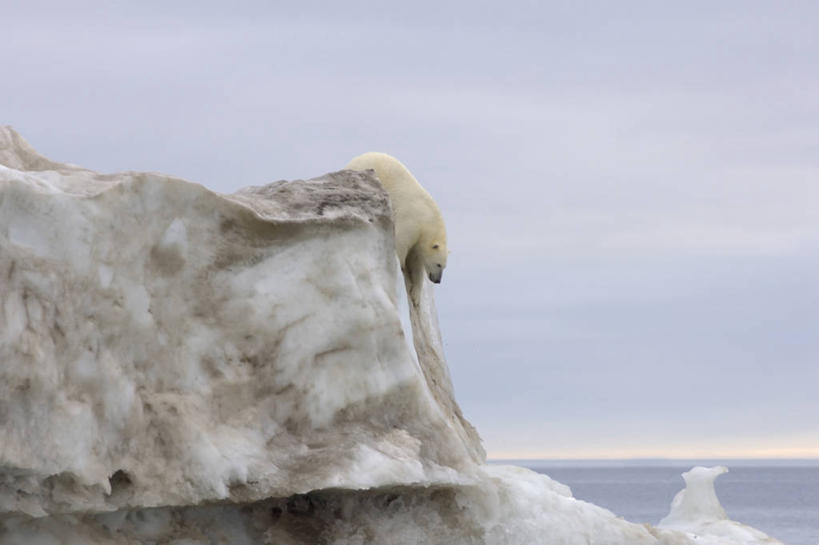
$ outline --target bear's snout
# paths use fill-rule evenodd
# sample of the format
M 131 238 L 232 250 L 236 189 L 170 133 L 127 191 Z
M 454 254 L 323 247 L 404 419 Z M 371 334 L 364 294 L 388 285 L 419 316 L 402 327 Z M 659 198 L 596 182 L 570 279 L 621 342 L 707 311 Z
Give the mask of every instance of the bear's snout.
M 441 283 L 442 273 L 442 271 L 440 271 L 436 274 L 437 273 L 429 273 L 428 276 L 431 282 L 438 284 Z

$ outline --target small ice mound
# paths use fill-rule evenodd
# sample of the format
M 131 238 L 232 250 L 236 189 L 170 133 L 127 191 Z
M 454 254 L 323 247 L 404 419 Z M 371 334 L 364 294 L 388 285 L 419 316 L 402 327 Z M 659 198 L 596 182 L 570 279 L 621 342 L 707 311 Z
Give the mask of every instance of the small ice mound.
M 671 505 L 670 513 L 659 522 L 658 527 L 682 529 L 703 523 L 724 520 L 728 518 L 715 493 L 714 482 L 718 476 L 728 472 L 728 468 L 724 466 L 717 466 L 709 468 L 698 466 L 682 474 L 687 487 L 676 494 Z
M 698 466 L 682 474 L 686 487 L 675 495 L 669 514 L 657 524 L 658 537 L 670 539 L 668 530 L 681 532 L 702 545 L 782 545 L 781 542 L 753 528 L 729 519 L 715 492 L 714 482 L 718 476 L 728 472 L 728 467 L 718 466 L 709 468 Z

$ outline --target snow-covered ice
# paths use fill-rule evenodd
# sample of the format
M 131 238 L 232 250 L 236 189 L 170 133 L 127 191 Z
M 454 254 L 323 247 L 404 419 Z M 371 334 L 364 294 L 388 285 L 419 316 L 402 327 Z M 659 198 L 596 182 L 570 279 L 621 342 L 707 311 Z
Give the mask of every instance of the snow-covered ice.
M 713 493 L 712 478 L 695 469 L 686 476 L 687 487 L 659 528 L 633 524 L 604 509 L 573 498 L 568 487 L 526 469 L 487 465 L 478 435 L 458 409 L 445 361 L 431 289 L 424 289 L 420 308 L 410 307 L 411 332 L 401 322 L 403 291 L 395 254 L 388 199 L 377 180 L 367 173 L 342 171 L 306 181 L 278 182 L 224 196 L 187 181 L 152 173 L 101 174 L 42 158 L 12 128 L 0 130 L 0 544 L 105 543 L 287 543 L 610 544 L 769 543 L 760 532 L 726 520 Z

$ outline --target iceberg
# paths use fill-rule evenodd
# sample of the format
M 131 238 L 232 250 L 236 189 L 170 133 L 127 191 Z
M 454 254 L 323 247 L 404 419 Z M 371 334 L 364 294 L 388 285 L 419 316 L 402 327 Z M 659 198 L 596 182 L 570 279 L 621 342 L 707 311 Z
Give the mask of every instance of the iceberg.
M 658 523 L 657 528 L 684 532 L 689 537 L 704 545 L 772 545 L 780 542 L 753 528 L 728 519 L 727 515 L 717 497 L 714 486 L 715 479 L 729 470 L 724 466 L 717 466 L 709 468 L 698 466 L 682 474 L 686 486 L 673 498 L 669 514 Z
M 340 171 L 307 180 L 279 181 L 225 195 L 184 180 L 155 173 L 102 174 L 44 158 L 10 127 L 1 127 L 0 138 L 0 544 L 120 544 L 131 543 L 340 544 L 391 543 L 504 544 L 635 544 L 762 543 L 750 528 L 747 541 L 713 541 L 742 527 L 718 517 L 707 493 L 693 491 L 680 498 L 659 528 L 629 522 L 604 509 L 574 498 L 568 487 L 522 467 L 487 465 L 479 436 L 458 408 L 444 356 L 431 289 L 423 287 L 420 306 L 409 305 L 410 326 L 401 325 L 405 294 L 395 254 L 390 203 L 378 180 L 368 172 Z

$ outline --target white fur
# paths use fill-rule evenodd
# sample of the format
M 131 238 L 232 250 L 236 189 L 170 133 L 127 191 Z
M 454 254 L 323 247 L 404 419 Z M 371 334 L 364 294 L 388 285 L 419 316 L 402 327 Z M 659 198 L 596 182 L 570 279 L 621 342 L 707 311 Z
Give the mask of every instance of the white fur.
M 413 301 L 417 305 L 424 274 L 434 282 L 440 282 L 441 276 L 445 267 L 448 254 L 445 225 L 438 206 L 429 194 L 401 162 L 387 154 L 375 152 L 368 152 L 355 158 L 347 165 L 347 169 L 360 171 L 373 169 L 390 197 L 395 227 L 396 251 L 402 268 L 408 281 Z

